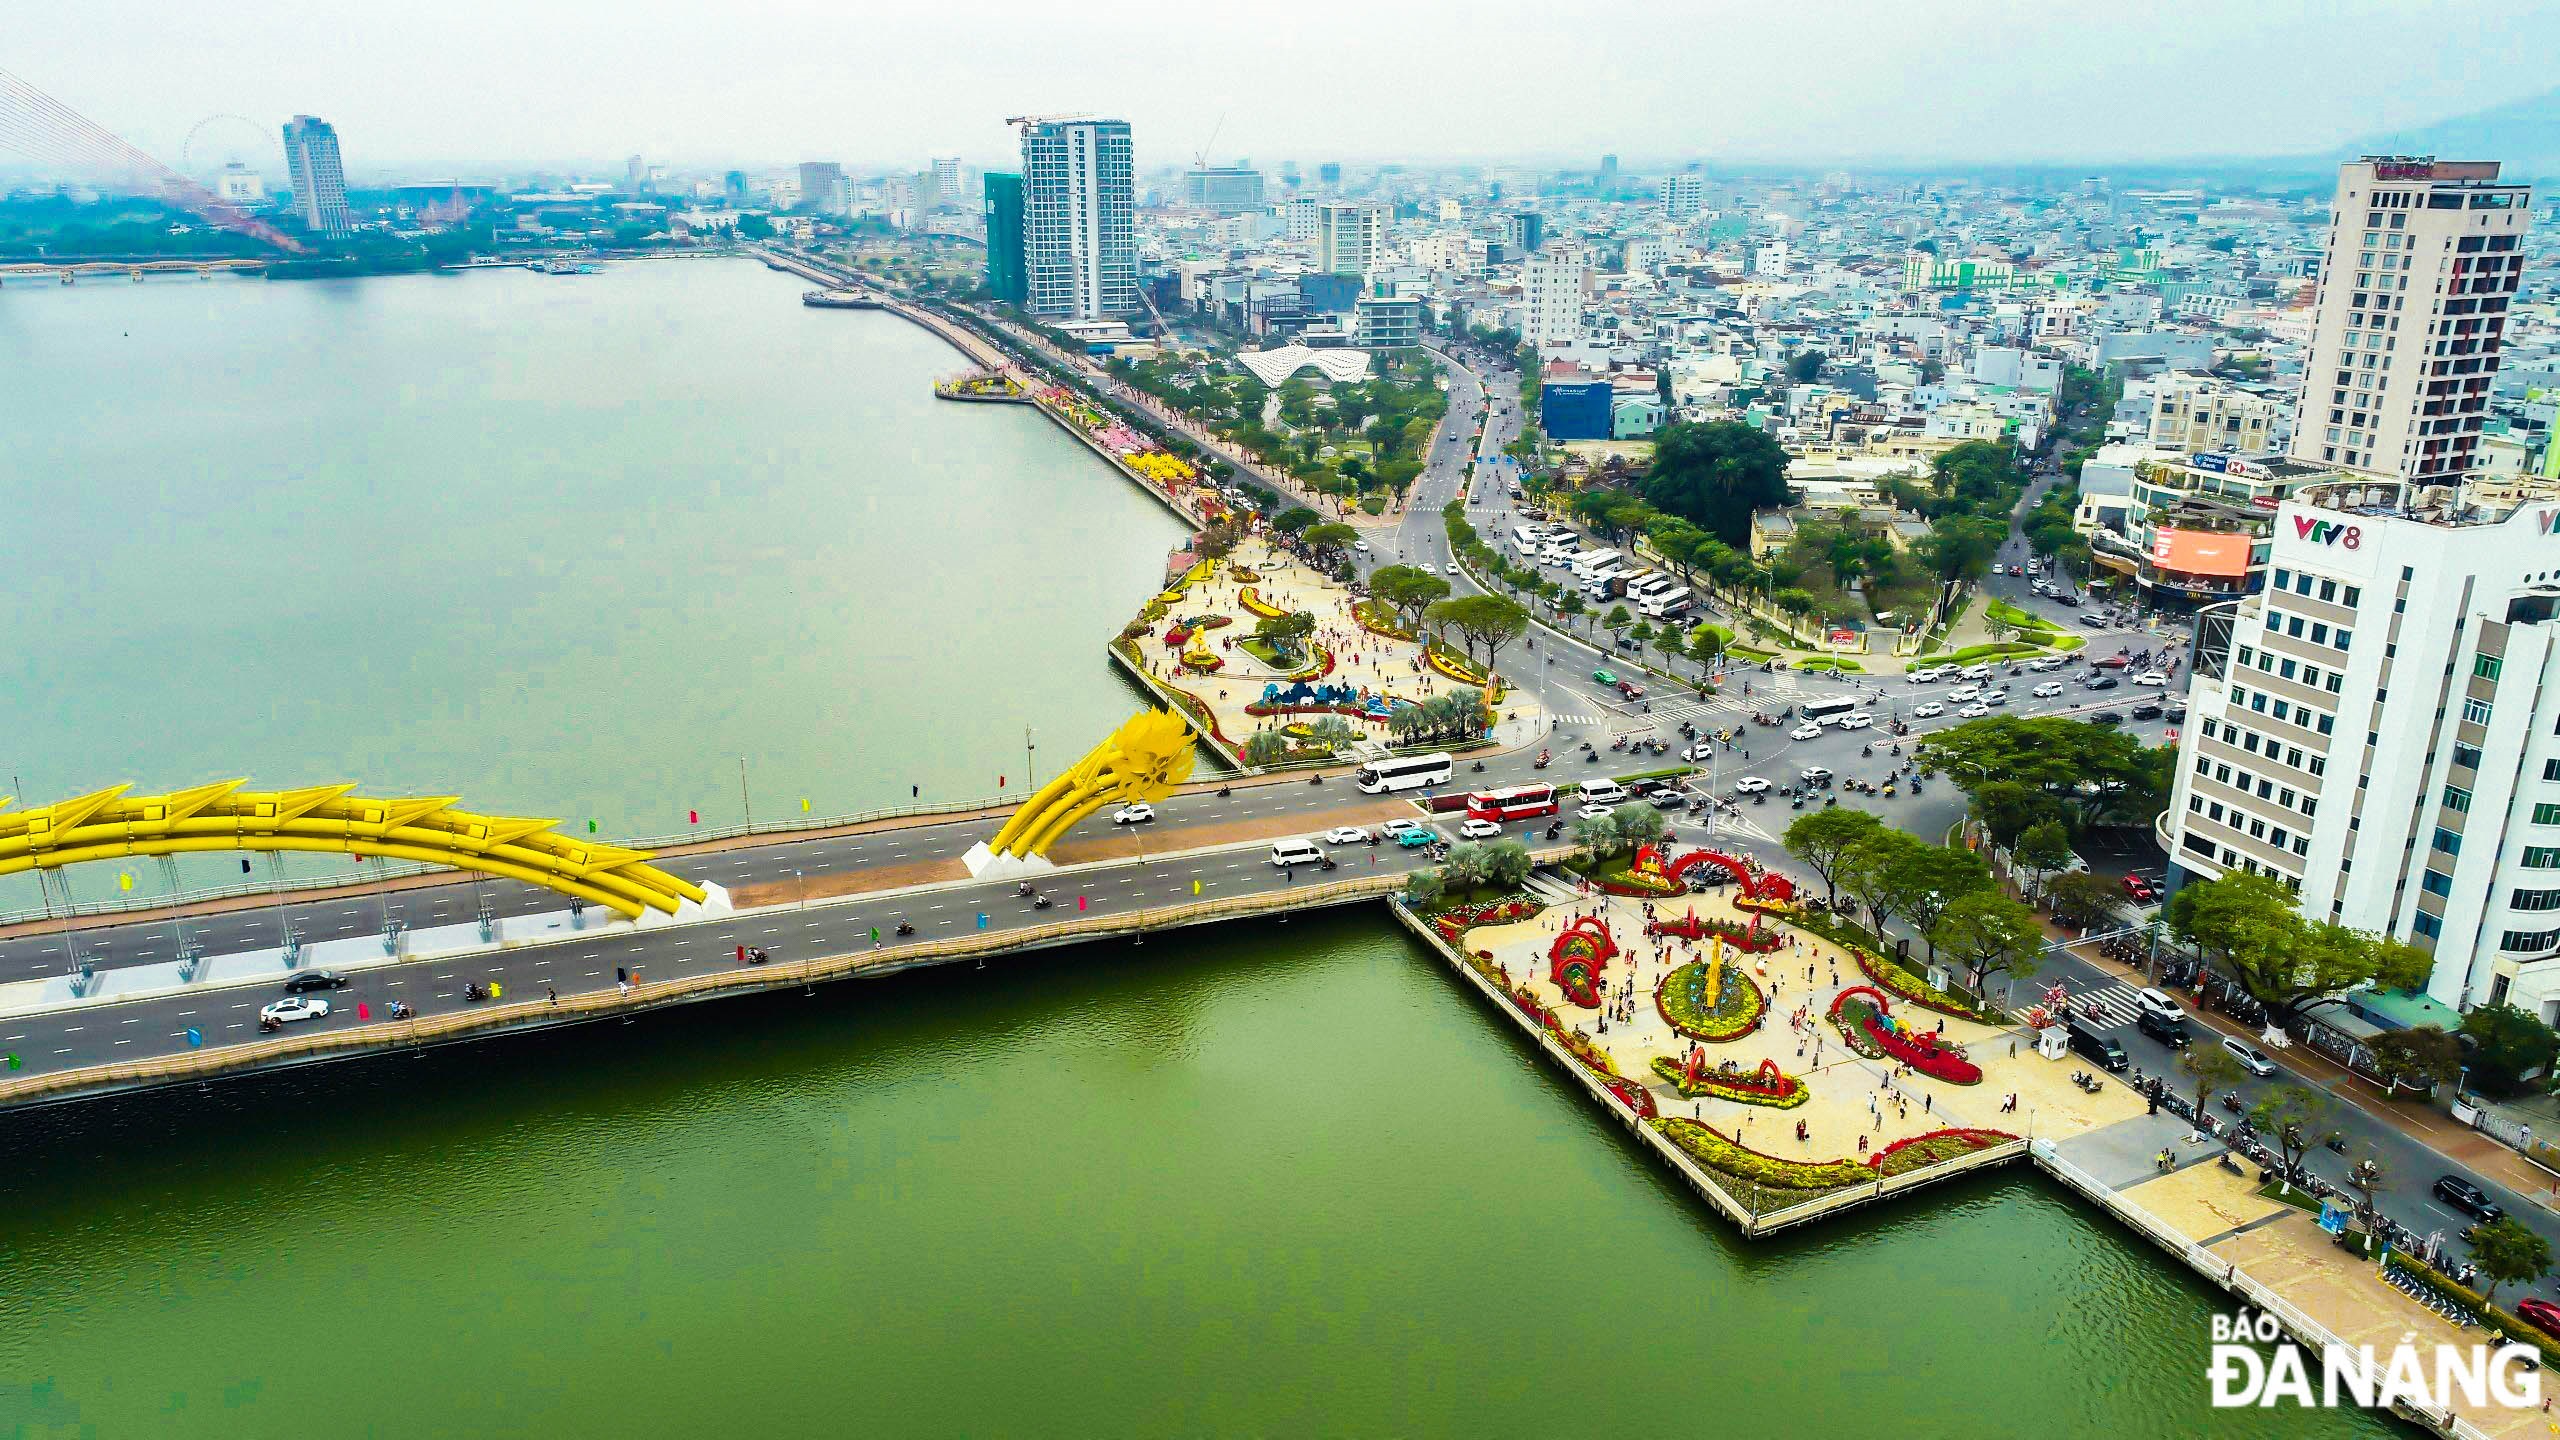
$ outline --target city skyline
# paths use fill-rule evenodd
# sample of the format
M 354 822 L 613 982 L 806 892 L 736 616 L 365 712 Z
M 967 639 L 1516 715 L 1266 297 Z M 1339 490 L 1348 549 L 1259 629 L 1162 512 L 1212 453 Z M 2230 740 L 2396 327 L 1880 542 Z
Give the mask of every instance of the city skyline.
M 1205 146 L 1211 161 L 1590 164 L 1609 151 L 1635 172 L 1697 158 L 1745 164 L 2128 164 L 2313 157 L 2545 94 L 2548 76 L 2524 59 L 2560 41 L 2560 13 L 2502 16 L 2503 43 L 2482 52 L 2465 8 L 2432 0 L 2382 0 L 2346 8 L 2168 6 L 2121 18 L 2098 10 L 2033 26 L 1994 0 L 1933 6 L 1927 26 L 1878 25 L 1879 7 L 1845 2 L 1786 16 L 1721 4 L 1680 33 L 1648 41 L 1644 69 L 1629 73 L 1615 35 L 1527 5 L 1370 12 L 1320 6 L 1289 28 L 1187 13 L 1141 51 L 1122 42 L 1126 29 L 999 0 L 973 17 L 1009 41 L 939 64 L 938 16 L 843 16 L 796 0 L 752 0 L 742 12 L 603 18 L 575 5 L 522 10 L 462 0 L 453 23 L 424 38 L 390 18 L 353 14 L 324 41 L 268 0 L 201 17 L 144 15 L 134 0 L 109 0 L 76 18 L 34 15 L 20 49 L 25 77 L 144 149 L 173 160 L 188 130 L 207 116 L 321 114 L 342 127 L 362 175 L 452 168 L 604 166 L 636 151 L 677 166 L 780 165 L 827 153 L 860 167 L 926 164 L 937 155 L 993 166 L 1011 149 L 1004 115 L 1091 110 L 1130 120 L 1141 171 L 1183 163 Z M 1228 83 L 1240 54 L 1260 54 L 1292 77 L 1293 91 L 1241 100 Z M 1521 106 L 1516 88 L 1475 77 L 1518 73 L 1531 56 L 1547 90 L 1587 89 L 1571 105 Z M 844 67 L 820 63 L 859 38 L 859 53 L 929 57 L 849 86 Z M 2389 87 L 2330 84 L 2384 50 L 2395 58 Z M 1353 34 L 1361 40 L 1319 66 L 1288 63 Z

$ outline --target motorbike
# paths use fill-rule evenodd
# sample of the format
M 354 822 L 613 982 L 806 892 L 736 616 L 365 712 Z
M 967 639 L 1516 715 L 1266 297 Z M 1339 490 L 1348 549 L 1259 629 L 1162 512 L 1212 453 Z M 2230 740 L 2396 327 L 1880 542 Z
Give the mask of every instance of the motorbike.
M 1544 769 L 1550 762 L 1550 757 L 1548 753 L 1542 750 L 1533 762 L 1533 769 Z
M 1472 773 L 1483 773 L 1485 770 L 1485 764 L 1481 761 L 1472 762 L 1471 769 Z
M 902 937 L 911 936 L 915 933 L 915 927 L 912 922 L 901 921 L 895 928 L 895 934 Z
M 1552 822 L 1546 828 L 1544 834 L 1546 839 L 1551 841 L 1559 838 L 1562 832 L 1561 822 Z
M 267 1016 L 261 1016 L 258 1022 L 258 1027 L 262 1033 L 273 1033 L 282 1029 L 282 1022 L 273 1017 Z
M 1869 743 L 1868 745 L 1863 745 L 1860 752 L 1861 758 L 1872 758 L 1872 747 Z
M 1320 774 L 1311 774 L 1308 781 L 1312 785 L 1321 785 L 1324 777 Z
M 1044 910 L 1051 907 L 1054 903 L 1052 899 L 1045 895 L 1035 895 L 1033 901 L 1033 909 L 1038 910 Z
M 471 982 L 466 985 L 464 996 L 466 1001 L 477 1002 L 488 998 L 488 992 L 486 988 L 477 982 Z
M 2220 1103 L 2227 1112 L 2238 1114 L 2242 1108 L 2241 1100 L 2236 1090 L 2228 1090 L 2221 1096 Z
M 769 958 L 769 953 L 763 947 L 751 947 L 746 950 L 745 963 L 752 965 L 760 965 L 766 963 Z
M 1229 798 L 1232 794 L 1232 787 L 1229 785 L 1221 785 L 1216 793 L 1219 798 Z
M 1594 749 L 1587 749 L 1584 753 L 1584 758 L 1586 762 L 1596 762 L 1599 758 L 1598 752 Z

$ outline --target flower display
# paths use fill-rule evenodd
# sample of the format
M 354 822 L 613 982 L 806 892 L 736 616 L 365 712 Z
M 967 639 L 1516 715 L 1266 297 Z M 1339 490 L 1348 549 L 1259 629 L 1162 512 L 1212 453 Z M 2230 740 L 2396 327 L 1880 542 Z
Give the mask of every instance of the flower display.
M 1756 981 L 1738 966 L 1726 966 L 1718 982 L 1712 1002 L 1708 996 L 1710 961 L 1695 961 L 1677 967 L 1657 985 L 1655 996 L 1657 1012 L 1675 1032 L 1692 1039 L 1716 1043 L 1734 1042 L 1753 1033 L 1765 1019 L 1769 1003 Z
M 1569 1001 L 1585 1009 L 1599 1009 L 1602 1003 L 1601 978 L 1608 961 L 1621 953 L 1605 921 L 1593 915 L 1576 918 L 1550 945 L 1549 979 Z
M 1239 602 L 1248 612 L 1265 619 L 1278 618 L 1293 612 L 1272 605 L 1262 599 L 1256 587 L 1248 585 L 1240 588 L 1238 596 Z
M 1962 1049 L 1937 1035 L 1909 1030 L 1895 1020 L 1883 993 L 1867 985 L 1845 989 L 1832 1003 L 1829 1018 L 1847 1042 L 1862 1055 L 1899 1061 L 1926 1075 L 1955 1084 L 1978 1084 L 1983 1078 L 1980 1068 L 1964 1056 Z
M 1797 1108 L 1808 1101 L 1811 1093 L 1801 1078 L 1784 1074 L 1773 1059 L 1763 1059 L 1757 1071 L 1743 1071 L 1728 1061 L 1724 1066 L 1709 1068 L 1704 1063 L 1704 1050 L 1698 1050 L 1685 1062 L 1666 1056 L 1656 1056 L 1651 1063 L 1653 1072 L 1672 1085 L 1683 1099 L 1715 1098 L 1782 1109 Z
M 2016 1140 L 2016 1136 L 1999 1130 L 1957 1127 L 1937 1130 L 1891 1142 L 1868 1158 L 1868 1165 L 1885 1176 L 1909 1173 L 1971 1153 Z

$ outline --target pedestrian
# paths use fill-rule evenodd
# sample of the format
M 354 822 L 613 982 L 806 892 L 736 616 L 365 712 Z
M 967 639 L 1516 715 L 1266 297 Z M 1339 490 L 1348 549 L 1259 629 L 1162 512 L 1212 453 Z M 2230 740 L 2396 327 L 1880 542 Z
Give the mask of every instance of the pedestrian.
M 546 993 L 549 1004 L 556 1006 L 558 999 L 556 989 L 553 985 L 545 984 Z

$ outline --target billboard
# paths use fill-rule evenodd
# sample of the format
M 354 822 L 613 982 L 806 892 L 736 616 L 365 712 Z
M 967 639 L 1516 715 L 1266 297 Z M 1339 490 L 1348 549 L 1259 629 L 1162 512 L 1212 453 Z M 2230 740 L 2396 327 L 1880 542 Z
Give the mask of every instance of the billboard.
M 2249 573 L 2253 537 L 2241 533 L 2193 531 L 2162 528 L 2154 530 L 2150 557 L 2155 568 L 2235 580 Z

